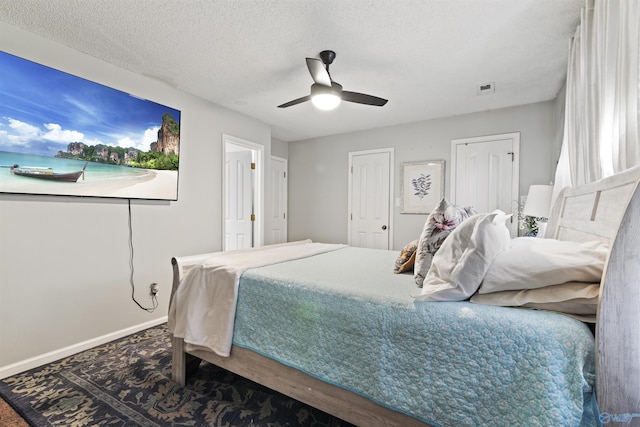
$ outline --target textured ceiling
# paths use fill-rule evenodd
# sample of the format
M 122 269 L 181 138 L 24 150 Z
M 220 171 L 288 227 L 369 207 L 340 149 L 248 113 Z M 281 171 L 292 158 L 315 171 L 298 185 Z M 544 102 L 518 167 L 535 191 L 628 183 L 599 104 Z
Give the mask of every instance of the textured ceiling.
M 270 124 L 274 138 L 290 141 L 554 99 L 564 80 L 569 38 L 574 34 L 583 0 L 214 0 L 5 0 L 0 3 L 0 20 L 131 71 L 161 81 L 173 87 Z M 375 95 L 390 100 L 385 107 L 373 107 L 344 102 L 332 112 L 318 111 L 308 102 L 282 110 L 275 106 L 308 94 L 312 81 L 305 64 L 305 57 L 313 57 L 326 48 L 337 52 L 330 75 L 347 90 Z M 477 85 L 494 82 L 495 95 L 476 96 Z

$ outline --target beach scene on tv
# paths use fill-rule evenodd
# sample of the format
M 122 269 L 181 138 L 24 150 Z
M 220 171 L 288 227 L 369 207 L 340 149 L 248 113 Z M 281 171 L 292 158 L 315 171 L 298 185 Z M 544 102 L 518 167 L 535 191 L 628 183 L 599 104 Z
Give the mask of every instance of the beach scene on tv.
M 112 88 L 5 53 L 0 52 L 0 125 L 0 192 L 11 193 L 163 200 L 177 200 L 180 144 L 180 111 Z

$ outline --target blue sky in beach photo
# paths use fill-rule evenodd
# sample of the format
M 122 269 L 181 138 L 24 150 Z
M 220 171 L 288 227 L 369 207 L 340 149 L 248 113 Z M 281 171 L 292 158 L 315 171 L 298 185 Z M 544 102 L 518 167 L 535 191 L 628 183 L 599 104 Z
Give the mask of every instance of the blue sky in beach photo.
M 59 151 L 66 151 L 70 142 L 82 142 L 88 145 L 100 144 L 149 151 L 151 143 L 156 141 L 163 115 L 168 112 L 176 121 L 180 122 L 180 111 L 136 97 L 124 92 L 5 53 L 0 51 L 0 151 L 34 154 L 53 157 Z

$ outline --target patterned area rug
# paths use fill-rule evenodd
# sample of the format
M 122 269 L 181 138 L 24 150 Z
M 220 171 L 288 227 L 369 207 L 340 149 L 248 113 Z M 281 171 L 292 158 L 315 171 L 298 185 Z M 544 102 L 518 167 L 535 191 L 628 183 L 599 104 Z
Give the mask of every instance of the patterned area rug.
M 352 425 L 207 363 L 203 362 L 197 372 L 190 376 L 185 387 L 180 387 L 170 379 L 171 365 L 170 336 L 164 324 L 0 381 L 0 395 L 23 416 L 28 423 L 36 427 L 55 426 L 194 426 L 328 426 L 339 427 Z

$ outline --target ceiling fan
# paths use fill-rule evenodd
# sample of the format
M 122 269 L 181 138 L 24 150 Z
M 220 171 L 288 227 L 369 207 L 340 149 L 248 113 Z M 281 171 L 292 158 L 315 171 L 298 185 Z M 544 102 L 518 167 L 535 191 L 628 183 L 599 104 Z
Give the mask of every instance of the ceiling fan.
M 314 82 L 311 86 L 311 94 L 285 103 L 278 106 L 278 108 L 286 108 L 304 102 L 311 100 L 314 105 L 319 109 L 328 110 L 334 109 L 340 104 L 341 100 L 362 104 L 376 106 L 384 106 L 388 100 L 379 97 L 355 92 L 345 91 L 342 89 L 342 85 L 332 80 L 329 72 L 329 68 L 336 56 L 335 52 L 330 50 L 325 50 L 319 53 L 320 59 L 314 58 L 306 58 L 307 66 Z

